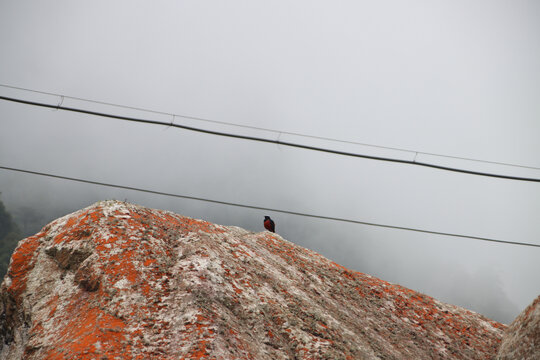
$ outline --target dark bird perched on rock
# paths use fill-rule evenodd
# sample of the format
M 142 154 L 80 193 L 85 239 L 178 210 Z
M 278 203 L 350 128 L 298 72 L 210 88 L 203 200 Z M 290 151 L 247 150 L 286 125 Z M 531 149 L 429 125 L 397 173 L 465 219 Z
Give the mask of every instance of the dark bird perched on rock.
M 268 216 L 265 216 L 264 221 L 264 226 L 268 231 L 275 232 L 275 224 L 273 220 Z

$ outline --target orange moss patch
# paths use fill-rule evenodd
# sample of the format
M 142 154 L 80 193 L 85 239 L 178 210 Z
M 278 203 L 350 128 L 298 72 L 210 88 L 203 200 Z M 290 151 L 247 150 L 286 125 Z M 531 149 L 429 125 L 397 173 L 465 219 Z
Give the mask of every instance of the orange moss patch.
M 209 359 L 209 345 L 215 337 L 216 333 L 210 326 L 214 323 L 210 317 L 200 313 L 195 316 L 196 321 L 185 324 L 186 331 L 184 333 L 185 339 L 191 339 L 188 341 L 192 344 L 190 350 L 188 350 L 188 357 L 184 359 Z M 203 308 L 198 310 L 202 312 Z
M 69 218 L 65 225 L 63 226 L 66 228 L 70 228 L 77 222 L 77 218 L 73 216 L 74 217 Z
M 49 318 L 51 318 L 55 315 L 59 300 L 59 296 L 57 293 L 52 299 L 48 301 L 47 306 L 49 308 L 50 308 L 49 314 Z
M 91 236 L 92 228 L 88 219 L 91 215 L 87 211 L 82 213 L 77 216 L 73 215 L 68 219 L 63 227 L 64 231 L 56 235 L 53 241 L 55 245 L 64 242 L 69 242 L 75 240 L 79 240 Z M 96 222 L 99 218 L 99 213 L 93 212 L 94 218 Z
M 139 272 L 135 267 L 133 261 L 135 257 L 135 251 L 129 250 L 109 257 L 109 264 L 108 264 L 102 268 L 103 272 L 114 278 L 119 278 L 124 277 L 128 279 L 132 284 L 136 282 L 139 277 Z
M 8 273 L 12 281 L 8 289 L 9 292 L 17 301 L 26 289 L 27 283 L 27 276 L 33 268 L 35 264 L 36 249 L 41 245 L 39 240 L 43 235 L 43 233 L 38 233 L 37 235 L 27 238 L 21 242 L 15 251 L 12 256 L 12 262 L 10 267 Z
M 130 346 L 125 342 L 126 338 L 123 332 L 125 325 L 123 321 L 115 317 L 96 307 L 90 307 L 85 299 L 75 299 L 67 309 L 65 315 L 67 322 L 65 326 L 59 330 L 57 346 L 49 351 L 47 358 L 68 359 L 95 359 L 104 356 L 115 356 L 126 357 L 130 352 Z
M 146 259 L 143 264 L 147 267 L 157 262 L 156 261 L 155 259 L 154 259 Z

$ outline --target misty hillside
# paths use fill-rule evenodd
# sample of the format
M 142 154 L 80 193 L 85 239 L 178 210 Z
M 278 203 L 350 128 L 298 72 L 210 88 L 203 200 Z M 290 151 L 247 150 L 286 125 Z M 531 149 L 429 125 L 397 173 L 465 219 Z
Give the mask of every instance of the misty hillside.
M 9 263 L 11 255 L 13 251 L 21 237 L 19 228 L 13 220 L 12 216 L 6 209 L 3 203 L 0 198 L 0 277 L 4 276 L 7 270 Z
M 21 241 L 16 250 L 1 289 L 0 337 L 3 345 L 0 355 L 1 359 L 97 359 L 439 359 L 489 359 L 495 357 L 505 326 L 468 310 L 440 302 L 431 297 L 362 273 L 351 271 L 311 251 L 293 244 L 270 232 L 255 233 L 236 227 L 226 227 L 160 210 L 155 210 L 117 201 L 105 201 L 58 219 L 45 227 L 37 234 Z

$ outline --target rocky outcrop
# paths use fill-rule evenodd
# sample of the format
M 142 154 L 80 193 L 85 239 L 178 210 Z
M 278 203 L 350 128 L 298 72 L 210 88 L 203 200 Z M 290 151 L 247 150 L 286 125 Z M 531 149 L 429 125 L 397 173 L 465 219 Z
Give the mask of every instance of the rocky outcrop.
M 512 323 L 506 330 L 500 347 L 496 359 L 501 360 L 536 360 L 540 359 L 540 296 L 538 296 Z
M 494 357 L 505 327 L 468 310 L 440 302 L 428 296 L 368 275 L 349 270 L 311 251 L 293 244 L 270 232 L 254 233 L 235 227 L 225 227 L 171 213 L 114 201 L 105 201 L 56 220 L 37 234 L 21 241 L 14 254 L 0 293 L 0 334 L 2 359 L 357 359 L 490 359 Z

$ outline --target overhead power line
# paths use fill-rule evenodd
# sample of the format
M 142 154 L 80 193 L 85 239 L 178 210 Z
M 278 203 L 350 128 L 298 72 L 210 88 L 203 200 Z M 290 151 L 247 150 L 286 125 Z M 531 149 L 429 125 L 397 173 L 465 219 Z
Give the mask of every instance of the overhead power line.
M 0 96 L 0 100 L 4 100 L 29 105 L 62 110 L 79 113 L 104 117 L 127 121 L 156 125 L 179 128 L 191 131 L 220 136 L 240 139 L 268 143 L 315 151 L 345 156 L 381 161 L 413 165 L 466 174 L 482 176 L 502 179 L 535 182 L 540 182 L 539 178 L 522 177 L 483 172 L 457 168 L 418 161 L 392 158 L 369 155 L 335 150 L 313 146 L 283 141 L 264 138 L 223 132 L 205 129 L 184 125 L 154 120 L 144 119 L 124 116 L 69 107 L 49 104 L 8 97 Z
M 36 175 L 77 182 L 122 189 L 153 194 L 157 195 L 187 199 L 243 208 L 268 211 L 287 214 L 319 219 L 336 221 L 378 227 L 416 232 L 443 236 L 456 237 L 482 241 L 497 243 L 534 247 L 540 247 L 540 244 L 508 241 L 489 238 L 429 230 L 383 224 L 342 218 L 311 214 L 301 212 L 257 206 L 217 200 L 199 197 L 171 193 L 122 185 L 101 182 L 46 173 L 4 166 L 0 166 L 0 169 Z
M 378 145 L 319 136 L 309 135 L 296 132 L 292 132 L 253 126 L 245 125 L 229 122 L 215 120 L 183 114 L 177 114 L 137 107 L 129 106 L 77 97 L 42 91 L 3 84 L 0 84 L 1 87 L 58 97 L 61 99 L 60 104 L 66 99 L 72 99 L 78 101 L 104 105 L 162 115 L 181 118 L 203 122 L 225 125 L 240 128 L 256 130 L 268 132 L 278 135 L 291 135 L 310 139 L 314 139 L 346 144 L 359 145 L 367 147 L 397 151 L 407 153 L 416 158 L 419 155 L 426 155 L 443 158 L 463 160 L 474 162 L 499 165 L 529 169 L 540 170 L 539 167 L 528 166 L 503 162 L 491 161 L 479 159 L 440 154 L 429 152 Z

